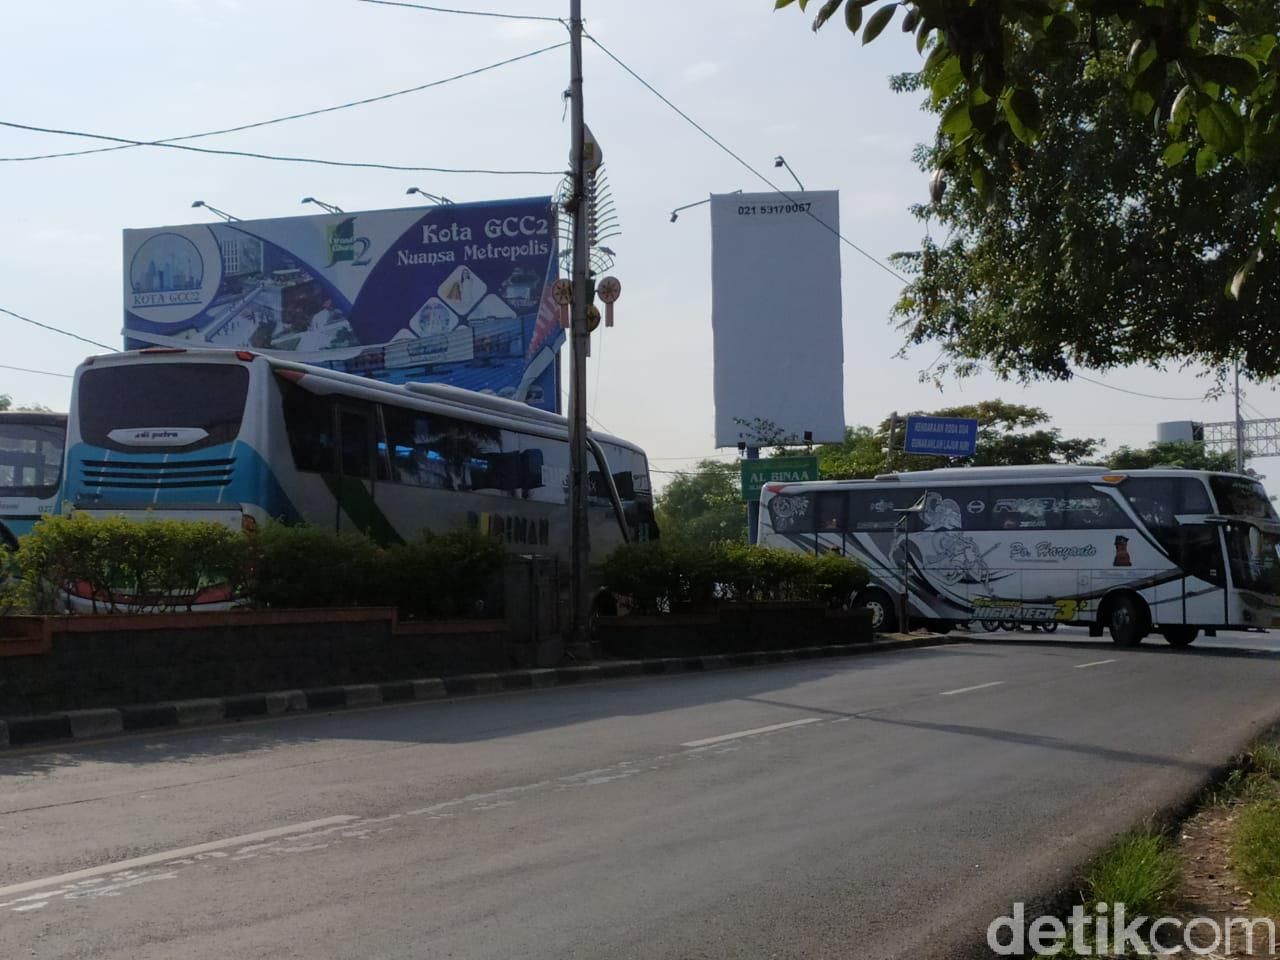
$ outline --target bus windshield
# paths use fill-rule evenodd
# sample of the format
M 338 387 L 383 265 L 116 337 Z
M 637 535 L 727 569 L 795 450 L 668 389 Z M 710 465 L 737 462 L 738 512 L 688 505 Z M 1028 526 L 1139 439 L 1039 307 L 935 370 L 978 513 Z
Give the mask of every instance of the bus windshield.
M 1235 587 L 1273 595 L 1280 595 L 1280 536 L 1262 531 L 1255 525 L 1240 521 L 1232 521 L 1226 527 L 1228 555 Z
M 65 429 L 61 424 L 16 421 L 0 418 L 0 496 L 48 499 L 56 496 L 61 474 L 65 441 Z
M 129 452 L 192 451 L 229 442 L 239 434 L 248 392 L 249 372 L 247 366 L 219 363 L 140 363 L 89 368 L 80 375 L 77 409 L 80 439 L 94 446 Z
M 1218 512 L 1225 515 L 1272 519 L 1276 519 L 1276 513 L 1261 483 L 1244 477 L 1221 475 L 1213 475 L 1208 479 L 1218 506 Z

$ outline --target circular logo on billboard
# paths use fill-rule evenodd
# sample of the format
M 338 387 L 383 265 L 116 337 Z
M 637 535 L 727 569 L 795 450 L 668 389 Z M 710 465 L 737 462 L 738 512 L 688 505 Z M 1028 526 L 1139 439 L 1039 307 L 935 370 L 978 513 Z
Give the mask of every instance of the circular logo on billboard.
M 146 233 L 129 258 L 126 279 L 126 305 L 129 312 L 153 322 L 172 323 L 186 320 L 198 314 L 216 296 L 221 275 L 218 244 L 205 227 L 171 229 Z

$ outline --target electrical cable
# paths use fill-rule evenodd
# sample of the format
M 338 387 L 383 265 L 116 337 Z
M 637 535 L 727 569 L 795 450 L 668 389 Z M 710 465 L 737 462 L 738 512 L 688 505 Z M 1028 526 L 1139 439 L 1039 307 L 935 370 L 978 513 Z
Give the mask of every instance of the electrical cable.
M 374 162 L 340 161 L 316 158 L 269 154 L 251 151 L 215 149 L 170 142 L 146 141 L 83 132 L 41 127 L 8 121 L 0 121 L 0 126 L 37 132 L 80 137 L 130 145 L 156 147 L 219 156 L 228 156 L 348 168 L 380 169 L 407 172 L 423 172 L 459 174 L 562 176 L 564 170 L 502 170 L 475 168 L 456 168 L 403 165 Z
M 36 374 L 64 378 L 71 379 L 73 375 L 68 374 L 9 365 L 7 364 L 0 364 L 0 369 L 8 370 L 32 374 Z
M 112 347 L 108 345 L 61 328 L 35 320 L 0 306 L 0 312 L 43 329 L 64 335 L 83 342 L 115 352 L 119 352 L 118 348 Z
M 1206 397 L 1202 396 L 1196 397 L 1175 397 L 1149 394 L 1120 387 L 1090 378 L 1075 370 L 1071 371 L 1073 379 L 1079 379 L 1088 383 L 1134 396 L 1150 399 L 1169 401 L 1200 402 L 1205 402 Z
M 403 0 L 359 0 L 359 2 L 390 6 L 410 8 L 439 13 L 521 21 L 565 23 L 561 18 L 546 16 L 513 14 L 501 12 L 472 10 L 450 8 L 407 2 Z
M 716 146 L 776 192 L 791 203 L 799 203 L 794 196 L 784 190 L 717 138 L 665 96 L 589 33 L 584 30 L 583 35 L 620 67 Z M 805 213 L 832 233 L 847 245 L 887 273 L 903 283 L 909 283 L 907 278 L 846 237 L 836 228 L 827 223 L 807 209 Z
M 474 76 L 567 46 L 565 41 L 451 76 L 412 87 L 317 109 L 295 113 L 275 118 L 192 134 L 149 141 L 123 143 L 113 146 L 55 153 L 12 157 L 0 157 L 0 162 L 17 162 L 71 157 L 130 149 L 140 146 L 158 146 L 238 132 L 379 102 L 422 91 Z M 66 131 L 40 131 L 43 132 L 70 133 Z M 72 134 L 79 136 L 89 136 L 84 134 Z

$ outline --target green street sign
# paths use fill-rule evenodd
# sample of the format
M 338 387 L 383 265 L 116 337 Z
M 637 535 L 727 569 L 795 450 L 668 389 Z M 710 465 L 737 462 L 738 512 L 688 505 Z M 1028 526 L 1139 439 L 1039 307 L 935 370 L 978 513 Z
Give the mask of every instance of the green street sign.
M 818 479 L 818 458 L 814 456 L 796 456 L 740 461 L 741 471 L 742 495 L 744 501 L 751 502 L 758 500 L 761 488 L 764 484 L 774 482 L 788 482 L 813 481 Z

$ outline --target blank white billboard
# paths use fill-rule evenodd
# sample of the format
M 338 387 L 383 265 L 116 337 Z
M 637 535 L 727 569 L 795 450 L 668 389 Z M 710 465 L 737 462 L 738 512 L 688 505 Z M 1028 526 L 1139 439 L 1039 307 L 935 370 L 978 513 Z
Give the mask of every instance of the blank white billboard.
M 758 421 L 774 425 L 782 436 L 802 440 L 808 431 L 815 442 L 838 442 L 844 439 L 842 321 L 838 191 L 810 191 L 785 195 L 775 193 L 715 195 L 711 196 L 715 425 L 717 448 L 761 441 L 754 429 Z

